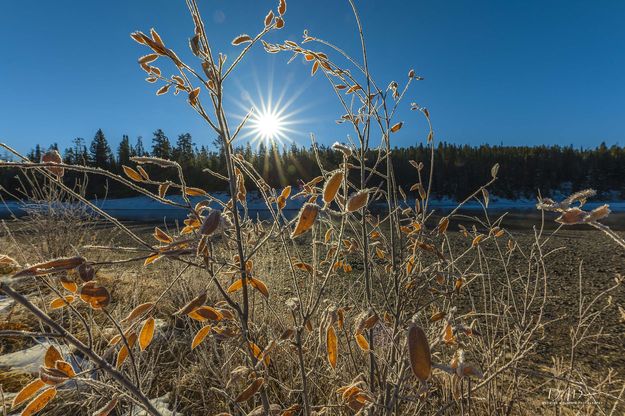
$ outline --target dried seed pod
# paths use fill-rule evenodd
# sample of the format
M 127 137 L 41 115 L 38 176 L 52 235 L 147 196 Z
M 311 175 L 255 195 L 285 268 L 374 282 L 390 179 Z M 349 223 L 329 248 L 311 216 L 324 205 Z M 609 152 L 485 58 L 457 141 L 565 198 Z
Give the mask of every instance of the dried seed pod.
M 408 329 L 407 340 L 411 367 L 414 374 L 421 382 L 425 382 L 429 378 L 432 367 L 430 347 L 425 332 L 420 327 L 413 323 Z
M 291 238 L 294 238 L 306 232 L 313 226 L 315 221 L 318 214 L 319 208 L 316 204 L 310 203 L 306 203 L 300 211 L 295 228 L 291 235 Z

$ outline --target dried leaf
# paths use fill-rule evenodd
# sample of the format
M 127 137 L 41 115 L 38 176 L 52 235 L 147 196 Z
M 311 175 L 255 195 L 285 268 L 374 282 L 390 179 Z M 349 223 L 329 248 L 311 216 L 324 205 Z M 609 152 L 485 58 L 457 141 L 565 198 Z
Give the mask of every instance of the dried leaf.
M 235 402 L 239 403 L 244 402 L 251 398 L 251 397 L 258 392 L 264 383 L 264 378 L 260 377 L 257 378 L 250 384 L 235 398 Z
M 155 321 L 153 317 L 149 317 L 144 323 L 139 335 L 139 344 L 141 351 L 144 351 L 151 342 L 153 338 L 154 334 L 155 326 Z
M 205 325 L 207 326 L 202 327 L 196 334 L 192 342 L 191 347 L 192 350 L 196 348 L 206 337 L 210 332 L 212 327 L 209 325 Z
M 430 347 L 425 332 L 420 327 L 413 323 L 408 329 L 407 340 L 411 367 L 414 374 L 421 382 L 425 382 L 430 376 L 432 365 Z
M 51 301 L 50 304 L 50 308 L 53 309 L 59 309 L 64 307 L 72 303 L 75 299 L 74 295 L 70 295 L 62 298 L 57 298 Z
M 336 368 L 337 361 L 338 357 L 338 340 L 333 326 L 329 325 L 326 331 L 326 342 L 327 354 L 328 360 L 332 368 Z
M 306 203 L 302 208 L 299 213 L 295 229 L 291 235 L 291 238 L 294 238 L 306 232 L 313 226 L 315 221 L 318 214 L 319 208 L 316 204 L 310 203 Z
M 159 185 L 158 193 L 160 198 L 164 198 L 169 187 L 169 184 L 165 183 Z
M 284 0 L 280 0 L 279 3 L 278 9 L 278 13 L 281 15 L 284 15 L 286 11 L 287 7 L 286 1 Z
M 268 299 L 269 295 L 268 289 L 265 283 L 261 280 L 251 277 L 248 280 L 249 284 L 256 289 L 264 296 Z
M 398 131 L 402 128 L 403 124 L 403 122 L 398 122 L 391 127 L 390 131 L 393 133 L 397 132 Z
M 154 306 L 154 302 L 149 302 L 138 305 L 122 320 L 119 322 L 125 325 L 131 323 L 135 320 L 140 317 Z
M 356 341 L 361 350 L 365 352 L 369 352 L 370 348 L 369 344 L 364 335 L 360 333 L 356 333 L 355 336 Z
M 57 360 L 55 363 L 55 368 L 60 371 L 64 373 L 68 378 L 72 378 L 76 376 L 76 374 L 73 368 L 68 362 L 61 360 Z
M 203 291 L 203 293 L 197 296 L 176 312 L 175 311 L 175 315 L 185 315 L 189 313 L 197 308 L 201 306 L 206 302 L 207 298 L 207 293 Z
M 264 24 L 266 28 L 267 27 L 273 22 L 274 18 L 274 14 L 272 10 L 270 10 L 266 16 L 264 20 Z
M 23 403 L 31 397 L 47 384 L 38 378 L 29 383 L 20 390 L 13 399 L 11 409 L 13 409 L 17 407 Z
M 56 395 L 57 391 L 55 387 L 50 387 L 42 392 L 30 402 L 24 409 L 20 415 L 23 416 L 30 416 L 35 414 L 42 410 Z
M 326 204 L 328 204 L 334 200 L 343 181 L 344 175 L 343 171 L 337 169 L 330 177 L 326 182 L 323 191 L 323 199 Z
M 232 293 L 237 291 L 241 289 L 243 285 L 243 283 L 242 279 L 238 279 L 229 286 L 227 290 L 228 293 Z
M 186 187 L 185 193 L 189 196 L 204 196 L 208 195 L 208 193 L 202 189 L 193 187 Z
M 242 34 L 233 39 L 232 44 L 232 45 L 236 46 L 241 44 L 246 43 L 252 42 L 252 38 L 248 35 L 246 34 Z
M 13 275 L 13 277 L 34 276 L 39 276 L 72 269 L 80 266 L 85 263 L 86 260 L 82 257 L 73 257 L 69 258 L 61 258 L 42 263 L 37 264 L 24 269 Z
M 353 212 L 358 210 L 364 207 L 368 202 L 369 193 L 368 190 L 361 190 L 354 194 L 350 197 L 347 203 L 347 212 Z
M 44 154 L 41 159 L 41 163 L 54 163 L 58 164 L 62 163 L 62 159 L 58 151 L 53 149 Z M 54 175 L 60 178 L 64 175 L 64 168 L 60 167 L 46 167 L 46 171 L 47 170 Z
M 201 226 L 199 231 L 201 235 L 206 235 L 206 236 L 210 235 L 217 230 L 222 220 L 222 216 L 220 210 L 212 209 L 204 219 Z
M 60 353 L 55 347 L 51 345 L 47 350 L 44 357 L 44 366 L 48 368 L 55 368 L 55 365 L 56 361 L 63 360 L 63 358 Z
M 491 171 L 491 175 L 493 179 L 497 178 L 497 176 L 499 169 L 499 165 L 497 162 L 496 164 L 492 166 Z
M 142 182 L 143 181 L 143 177 L 136 171 L 130 167 L 123 165 L 122 167 L 124 172 L 128 177 L 134 181 L 138 182 Z
M 153 235 L 156 240 L 163 243 L 168 244 L 173 242 L 173 238 L 170 236 L 165 232 L 158 227 L 155 227 Z
M 80 292 L 80 299 L 89 304 L 94 309 L 100 309 L 107 306 L 110 302 L 111 299 L 108 291 L 104 286 L 99 286 L 95 281 L 91 281 L 86 283 L 81 287 Z

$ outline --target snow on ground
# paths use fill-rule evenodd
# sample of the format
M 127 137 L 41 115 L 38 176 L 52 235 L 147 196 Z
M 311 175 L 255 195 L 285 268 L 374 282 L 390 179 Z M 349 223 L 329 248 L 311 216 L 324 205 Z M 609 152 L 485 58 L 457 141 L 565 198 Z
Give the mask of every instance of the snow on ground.
M 123 220 L 146 221 L 164 221 L 183 220 L 187 215 L 187 210 L 163 204 L 143 195 L 134 197 L 91 201 L 97 206 L 115 217 Z M 490 195 L 489 210 L 494 211 L 535 211 L 536 199 L 521 198 L 511 199 Z M 249 192 L 247 206 L 252 215 L 267 215 L 267 207 L 258 193 Z M 448 197 L 440 197 L 429 200 L 429 207 L 441 211 L 451 210 L 457 206 L 458 201 Z M 18 201 L 8 201 L 0 205 L 0 218 L 8 217 L 12 214 L 23 215 L 24 211 Z M 625 212 L 625 200 L 615 200 L 609 201 L 595 201 L 591 200 L 585 205 L 589 210 L 607 202 L 613 212 Z M 301 207 L 307 198 L 301 198 L 294 200 L 289 200 L 285 211 L 294 215 Z M 464 205 L 462 209 L 471 210 L 482 210 L 481 204 L 474 198 Z M 214 198 L 224 202 L 229 199 L 228 194 L 223 192 L 211 193 Z M 179 203 L 185 203 L 180 195 L 167 196 L 172 201 Z M 548 196 L 556 200 L 561 200 L 566 196 L 561 193 L 555 193 Z M 202 197 L 192 197 L 190 201 L 194 204 L 202 200 Z M 385 203 L 374 203 L 380 209 L 384 209 Z M 414 207 L 415 200 L 410 198 L 407 203 Z M 32 209 L 36 206 L 30 205 L 28 209 Z M 217 206 L 216 202 L 212 204 L 213 208 Z M 45 209 L 44 205 L 39 209 Z M 618 195 L 613 192 L 613 196 Z
M 2 355 L 0 357 L 0 368 L 4 368 L 30 374 L 39 372 L 39 367 L 43 364 L 45 353 L 51 344 L 47 340 L 32 347 L 19 351 Z M 65 348 L 61 348 L 57 345 L 54 346 L 64 355 L 66 355 L 70 352 Z
M 151 400 L 150 401 L 154 406 L 158 410 L 162 416 L 174 416 L 174 412 L 169 409 L 170 393 L 166 393 L 165 395 Z M 139 409 L 135 407 L 132 412 L 127 414 L 127 416 L 148 416 L 148 413 L 144 409 Z M 181 414 L 176 412 L 175 415 L 182 416 Z

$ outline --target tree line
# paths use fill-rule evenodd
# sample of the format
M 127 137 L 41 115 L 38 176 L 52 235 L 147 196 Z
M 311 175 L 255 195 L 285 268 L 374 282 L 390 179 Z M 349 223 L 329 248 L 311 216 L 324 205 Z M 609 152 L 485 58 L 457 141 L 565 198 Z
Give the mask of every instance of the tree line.
M 625 148 L 617 146 L 608 147 L 604 142 L 592 149 L 575 148 L 571 146 L 494 146 L 490 145 L 472 146 L 441 142 L 435 146 L 432 190 L 435 195 L 461 199 L 487 181 L 491 166 L 496 163 L 500 164 L 499 179 L 490 190 L 493 194 L 507 198 L 534 198 L 539 190 L 545 196 L 557 191 L 566 192 L 592 187 L 604 198 L 625 198 Z M 33 161 L 39 161 L 44 153 L 50 149 L 56 149 L 61 153 L 65 163 L 98 167 L 123 175 L 122 165 L 132 166 L 131 156 L 154 156 L 178 161 L 182 166 L 188 185 L 202 188 L 208 191 L 226 191 L 226 182 L 205 171 L 225 172 L 225 159 L 218 142 L 197 146 L 189 133 L 180 134 L 173 142 L 161 129 L 155 131 L 148 148 L 140 137 L 132 143 L 128 136 L 124 135 L 116 149 L 112 149 L 101 128 L 88 144 L 83 138 L 75 138 L 70 147 L 61 150 L 55 143 L 48 147 L 37 145 L 26 156 Z M 262 143 L 254 148 L 248 143 L 235 149 L 261 173 L 269 185 L 278 188 L 288 185 L 300 185 L 319 175 L 318 158 L 327 170 L 341 164 L 341 155 L 328 146 L 318 146 L 316 156 L 313 147 L 306 148 L 293 144 L 286 146 Z M 420 143 L 409 147 L 393 148 L 392 161 L 398 184 L 406 193 L 417 180 L 417 173 L 410 161 L 423 162 L 425 172 L 429 170 L 430 150 L 426 144 Z M 102 177 L 89 177 L 87 189 L 88 196 L 124 197 L 132 195 L 131 191 Z M 10 172 L 4 171 L 0 183 L 4 190 L 13 193 L 19 185 L 17 170 Z M 165 180 L 167 172 L 151 169 L 150 176 Z M 367 156 L 367 164 L 375 163 L 377 153 L 372 149 Z M 83 176 L 71 172 L 66 175 L 66 181 L 79 180 Z M 377 186 L 382 179 L 375 177 L 369 186 Z M 383 162 L 377 167 L 382 173 L 386 169 Z

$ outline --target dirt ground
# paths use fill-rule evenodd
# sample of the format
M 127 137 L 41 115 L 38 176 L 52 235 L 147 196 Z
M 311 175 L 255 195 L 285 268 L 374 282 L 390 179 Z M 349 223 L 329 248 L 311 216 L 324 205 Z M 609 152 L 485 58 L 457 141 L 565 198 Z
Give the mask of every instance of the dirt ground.
M 548 276 L 548 305 L 545 311 L 546 319 L 553 321 L 544 329 L 549 332 L 544 341 L 539 343 L 531 358 L 533 364 L 530 369 L 539 372 L 548 372 L 554 365 L 553 356 L 568 357 L 571 346 L 570 329 L 578 320 L 580 300 L 586 306 L 597 296 L 612 286 L 618 276 L 625 275 L 625 251 L 603 234 L 589 227 L 576 227 L 559 230 L 544 246 Z M 592 348 L 579 348 L 575 357 L 576 367 L 581 376 L 596 381 L 614 371 L 614 377 L 625 378 L 625 317 L 618 307 L 625 308 L 625 287 L 621 286 L 589 307 L 593 311 L 606 307 L 605 311 L 592 326 L 593 332 L 601 332 L 602 336 L 592 343 Z M 534 238 L 533 227 L 539 229 L 541 225 L 539 217 L 510 216 L 505 223 L 520 246 L 530 246 Z M 4 391 L 14 391 L 24 382 L 24 376 L 0 371 L 0 378 Z M 15 255 L 15 241 L 8 238 L 8 234 L 3 229 L 0 233 L 0 253 Z M 554 410 L 547 404 L 540 407 L 546 413 L 574 414 L 578 411 L 575 404 Z M 6 343 L 0 340 L 0 355 L 26 346 L 23 342 Z M 13 321 L 9 324 L 2 323 L 1 329 L 23 329 L 20 325 L 31 326 L 36 330 L 36 322 L 29 320 L 23 324 Z M 147 235 L 152 232 L 154 224 L 129 224 L 138 233 Z M 452 246 L 466 244 L 458 232 L 452 232 L 450 237 Z M 556 226 L 549 220 L 544 235 L 550 235 Z M 157 293 L 153 286 L 159 286 L 154 280 L 150 280 L 151 291 Z M 486 248 L 486 255 L 495 255 Z M 618 228 L 619 221 L 613 223 Z M 15 234 L 19 240 L 20 233 Z

